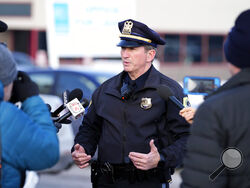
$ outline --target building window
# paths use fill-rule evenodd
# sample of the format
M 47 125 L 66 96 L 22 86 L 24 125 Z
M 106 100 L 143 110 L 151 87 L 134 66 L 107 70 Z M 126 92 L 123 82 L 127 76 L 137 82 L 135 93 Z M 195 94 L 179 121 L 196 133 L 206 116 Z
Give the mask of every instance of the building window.
M 39 41 L 38 45 L 38 49 L 44 50 L 47 51 L 46 35 L 46 32 L 42 31 L 40 31 L 38 37 L 38 41 Z
M 166 41 L 166 43 L 164 51 L 164 62 L 178 62 L 180 61 L 179 57 L 180 47 L 180 36 L 178 35 L 166 35 L 165 39 Z
M 192 64 L 211 63 L 209 64 L 216 63 L 220 63 L 224 62 L 223 47 L 224 39 L 225 35 L 203 35 L 183 34 L 165 34 L 165 38 L 166 44 L 164 47 L 164 52 L 161 58 L 164 63 L 175 63 Z
M 196 63 L 200 63 L 201 61 L 201 54 L 202 56 L 201 49 L 201 36 L 195 35 L 189 35 L 188 37 L 187 35 L 187 40 L 186 53 L 185 62 Z
M 30 18 L 31 14 L 31 4 L 27 3 L 0 3 L 0 16 L 29 16 Z
M 208 62 L 211 63 L 215 63 L 222 62 L 223 60 L 223 40 L 224 40 L 223 36 L 209 36 L 209 41 L 208 58 Z
M 14 32 L 13 30 L 14 36 L 14 51 L 17 51 L 22 52 L 28 54 L 29 54 L 30 50 L 30 31 L 25 31 L 15 30 Z

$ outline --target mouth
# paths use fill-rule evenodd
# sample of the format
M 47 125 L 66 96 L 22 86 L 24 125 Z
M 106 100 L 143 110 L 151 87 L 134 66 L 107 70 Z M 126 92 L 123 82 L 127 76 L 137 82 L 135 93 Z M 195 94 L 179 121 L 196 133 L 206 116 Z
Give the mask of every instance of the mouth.
M 123 61 L 123 65 L 128 65 L 131 64 L 127 61 Z

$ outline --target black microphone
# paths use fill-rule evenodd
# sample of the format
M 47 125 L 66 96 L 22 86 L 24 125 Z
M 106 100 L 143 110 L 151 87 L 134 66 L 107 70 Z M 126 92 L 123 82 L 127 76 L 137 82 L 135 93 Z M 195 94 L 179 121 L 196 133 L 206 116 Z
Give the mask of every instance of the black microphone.
M 51 114 L 51 115 L 53 122 L 57 122 L 56 121 L 58 117 L 59 116 L 54 117 L 56 116 L 53 116 L 53 112 L 51 112 L 51 108 L 52 109 L 50 105 L 51 104 L 48 104 L 46 103 L 47 106 L 49 111 Z M 59 122 L 65 124 L 70 124 L 71 122 L 71 120 L 66 119 L 66 120 Z M 55 123 L 54 125 L 56 126 Z M 58 124 L 58 126 L 59 126 L 59 125 Z M 58 128 L 58 127 L 57 126 L 57 128 Z
M 53 121 L 60 123 L 67 119 L 68 118 L 72 115 L 73 115 L 71 111 L 69 111 L 57 119 Z M 81 103 L 81 105 L 85 108 L 89 105 L 89 101 L 87 99 L 83 99 Z M 82 114 L 82 112 L 74 115 L 75 117 L 81 114 Z M 85 113 L 85 110 L 84 111 Z
M 4 32 L 8 29 L 8 25 L 2 21 L 0 21 L 0 32 Z
M 63 97 L 63 104 L 57 108 L 54 112 L 51 113 L 52 117 L 58 117 L 59 113 L 63 110 L 65 109 L 67 103 L 75 98 L 78 98 L 76 99 L 81 100 L 83 95 L 83 93 L 81 89 L 77 88 L 75 89 L 70 92 L 67 90 L 66 89 L 63 93 L 62 99 Z
M 162 98 L 166 101 L 168 101 L 170 99 L 178 108 L 183 109 L 184 107 L 182 103 L 174 96 L 170 88 L 164 85 L 160 85 L 157 89 L 157 91 L 161 98 Z
M 81 104 L 84 108 L 88 107 L 89 105 L 89 101 L 85 98 L 83 98 Z

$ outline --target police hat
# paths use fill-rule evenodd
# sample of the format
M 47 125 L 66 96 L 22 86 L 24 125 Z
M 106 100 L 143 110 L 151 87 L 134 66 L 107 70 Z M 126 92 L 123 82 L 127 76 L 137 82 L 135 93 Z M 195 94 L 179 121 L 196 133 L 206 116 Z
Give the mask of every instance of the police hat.
M 7 24 L 0 20 L 0 32 L 5 32 L 8 28 Z
M 158 33 L 151 29 L 146 25 L 140 22 L 130 19 L 123 21 L 118 23 L 118 26 L 121 33 L 120 37 L 121 41 L 117 44 L 117 46 L 124 47 L 137 47 L 145 45 L 150 45 L 154 47 L 157 47 L 158 43 L 159 45 L 163 45 L 166 43 L 165 42 L 160 36 Z

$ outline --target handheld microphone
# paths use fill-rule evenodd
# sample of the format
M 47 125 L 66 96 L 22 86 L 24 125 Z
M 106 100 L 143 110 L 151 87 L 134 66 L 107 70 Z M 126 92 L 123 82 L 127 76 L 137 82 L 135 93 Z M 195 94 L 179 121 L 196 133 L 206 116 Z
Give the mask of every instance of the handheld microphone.
M 50 105 L 51 104 L 48 104 L 46 103 L 47 106 L 49 111 L 51 114 L 51 119 L 52 117 L 53 122 L 56 122 L 58 117 L 53 116 L 52 112 L 53 113 L 52 111 L 51 113 L 51 108 L 52 109 Z M 65 119 L 66 120 L 59 122 L 65 124 L 70 124 L 71 122 L 71 120 Z
M 162 98 L 166 101 L 168 101 L 170 99 L 179 109 L 183 109 L 184 107 L 182 103 L 174 96 L 170 88 L 164 85 L 160 85 L 157 89 L 157 91 L 161 98 Z
M 77 88 L 75 89 L 70 92 L 67 90 L 66 89 L 63 93 L 63 104 L 57 108 L 54 112 L 51 113 L 52 117 L 58 117 L 59 113 L 63 110 L 65 109 L 67 103 L 75 98 L 78 98 L 76 99 L 81 100 L 83 95 L 83 91 L 82 93 L 81 89 Z
M 69 110 L 69 111 L 54 121 L 60 123 L 62 122 L 72 115 L 73 115 L 74 118 L 77 118 L 79 115 L 84 114 L 85 110 L 85 108 L 89 105 L 89 101 L 87 99 L 83 99 L 83 100 L 80 104 L 80 101 L 76 98 L 75 98 L 66 105 Z
M 81 104 L 84 108 L 88 107 L 89 105 L 89 101 L 85 98 L 83 98 Z

